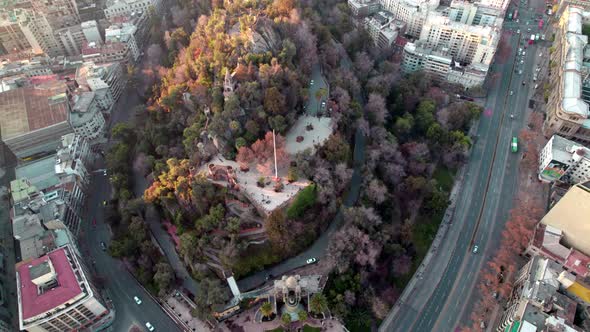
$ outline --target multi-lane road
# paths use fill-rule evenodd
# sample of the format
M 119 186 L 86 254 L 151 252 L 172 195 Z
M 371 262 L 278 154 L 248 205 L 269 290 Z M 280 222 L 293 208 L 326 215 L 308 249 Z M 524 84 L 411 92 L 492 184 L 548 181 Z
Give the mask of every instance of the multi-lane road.
M 445 239 L 423 274 L 409 291 L 411 295 L 390 314 L 380 327 L 380 331 L 452 331 L 465 323 L 463 317 L 469 314 L 467 306 L 473 303 L 472 296 L 479 272 L 496 248 L 517 188 L 517 168 L 522 153 L 510 153 L 510 142 L 525 124 L 529 99 L 534 89 L 533 78 L 540 53 L 538 44 L 528 45 L 525 56 L 519 55 L 519 48 L 523 48 L 532 33 L 539 32 L 534 18 L 537 14 L 536 8 L 545 7 L 543 2 L 532 5 L 533 10 L 529 10 L 529 4 L 522 6 L 520 22 L 512 22 L 505 25 L 508 42 L 504 51 L 510 53 L 505 62 L 498 61 L 491 68 L 485 111 L 479 123 L 476 140 L 467 167 L 462 190 L 458 197 L 453 221 Z M 475 245 L 479 248 L 477 254 L 472 252 Z
M 102 172 L 92 174 L 91 188 L 87 202 L 86 217 L 82 227 L 83 236 L 80 240 L 81 251 L 86 255 L 86 261 L 104 281 L 104 285 L 115 308 L 115 320 L 111 330 L 118 332 L 125 332 L 134 324 L 146 330 L 145 323 L 149 321 L 158 331 L 181 331 L 174 322 L 146 292 L 127 270 L 122 262 L 109 256 L 100 246 L 100 242 L 104 242 L 108 245 L 111 236 L 108 228 L 104 221 L 104 210 L 102 202 L 111 198 L 111 186 L 107 178 Z M 111 125 L 129 120 L 130 113 L 135 105 L 140 105 L 139 97 L 129 88 L 126 95 L 122 97 L 111 119 Z M 96 168 L 104 168 L 104 161 L 98 157 Z M 141 297 L 142 305 L 137 305 L 134 301 L 133 296 Z M 94 226 L 93 220 L 97 220 Z

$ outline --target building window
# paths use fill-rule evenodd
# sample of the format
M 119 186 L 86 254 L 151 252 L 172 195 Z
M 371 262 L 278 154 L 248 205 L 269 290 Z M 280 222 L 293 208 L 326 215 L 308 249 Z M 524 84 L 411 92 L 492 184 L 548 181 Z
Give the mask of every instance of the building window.
M 562 127 L 558 130 L 563 133 L 568 133 L 570 132 L 572 128 L 571 127 L 566 125 L 562 125 Z

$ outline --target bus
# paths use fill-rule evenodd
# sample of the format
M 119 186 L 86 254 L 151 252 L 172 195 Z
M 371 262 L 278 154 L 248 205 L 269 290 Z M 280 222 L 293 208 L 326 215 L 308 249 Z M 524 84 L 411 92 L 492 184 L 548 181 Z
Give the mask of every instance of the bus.
M 544 22 L 542 18 L 541 20 L 540 18 L 539 23 L 538 25 L 540 30 L 543 28 Z
M 514 13 L 512 17 L 514 20 L 517 20 L 518 16 L 518 9 L 515 9 Z
M 515 135 L 513 138 L 512 136 L 511 147 L 511 151 L 514 153 L 518 152 L 518 139 Z

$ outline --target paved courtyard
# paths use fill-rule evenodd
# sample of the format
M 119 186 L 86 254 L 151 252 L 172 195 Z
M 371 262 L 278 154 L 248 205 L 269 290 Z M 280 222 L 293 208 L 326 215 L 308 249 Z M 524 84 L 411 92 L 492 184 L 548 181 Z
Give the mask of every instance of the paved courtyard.
M 280 178 L 285 188 L 280 192 L 274 192 L 274 182 L 271 176 L 266 176 L 265 187 L 262 188 L 257 185 L 258 180 L 263 174 L 253 168 L 246 172 L 241 171 L 238 163 L 234 161 L 225 159 L 220 154 L 211 160 L 210 164 L 227 166 L 231 166 L 234 170 L 240 190 L 246 193 L 249 198 L 268 213 L 269 213 L 292 198 L 302 189 L 311 184 L 307 181 L 296 181 L 292 183 L 287 182 L 285 178 Z M 224 186 L 228 183 L 223 180 L 215 180 L 209 179 L 213 182 Z M 208 163 L 199 169 L 200 172 L 208 173 Z M 287 172 L 286 168 L 283 170 L 279 169 L 279 175 L 285 176 Z
M 304 150 L 310 148 L 314 151 L 316 145 L 320 145 L 329 138 L 333 131 L 332 124 L 332 119 L 328 117 L 321 117 L 306 115 L 299 117 L 293 126 L 288 132 L 286 136 L 286 152 L 292 155 Z M 304 138 L 301 142 L 297 142 L 298 137 Z

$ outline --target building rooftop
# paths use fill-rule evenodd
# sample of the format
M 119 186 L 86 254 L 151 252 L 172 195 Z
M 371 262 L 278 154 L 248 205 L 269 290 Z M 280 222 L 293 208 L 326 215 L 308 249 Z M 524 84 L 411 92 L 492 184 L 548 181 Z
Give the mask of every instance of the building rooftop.
M 39 190 L 43 191 L 55 186 L 60 183 L 59 179 L 55 172 L 56 155 L 50 155 L 50 156 L 30 162 L 21 166 L 19 166 L 15 169 L 16 177 L 19 178 L 25 178 Z
M 588 275 L 590 267 L 590 257 L 584 254 L 579 251 L 574 249 L 568 256 L 564 264 L 567 269 L 576 273 L 575 275 L 584 276 Z
M 67 121 L 67 87 L 62 81 L 57 83 L 47 84 L 36 87 L 19 88 L 0 93 L 0 131 L 2 139 L 10 139 L 27 133 L 33 131 L 44 128 Z
M 28 179 L 17 176 L 16 180 L 11 181 L 10 185 L 12 200 L 16 203 L 26 200 L 34 196 L 38 195 L 39 189 L 31 183 Z
M 541 220 L 541 224 L 549 225 L 561 230 L 564 235 L 564 243 L 571 247 L 575 248 L 585 254 L 590 256 L 590 217 L 590 189 L 583 185 L 574 185 L 568 191 Z
M 42 257 L 30 261 L 17 264 L 16 268 L 18 280 L 20 286 L 19 293 L 20 299 L 19 304 L 19 308 L 23 320 L 29 319 L 76 299 L 83 292 L 66 254 L 67 246 L 56 250 Z M 50 261 L 55 271 L 57 282 L 53 288 L 40 292 L 38 286 L 33 283 L 38 268 L 34 267 L 45 263 Z

